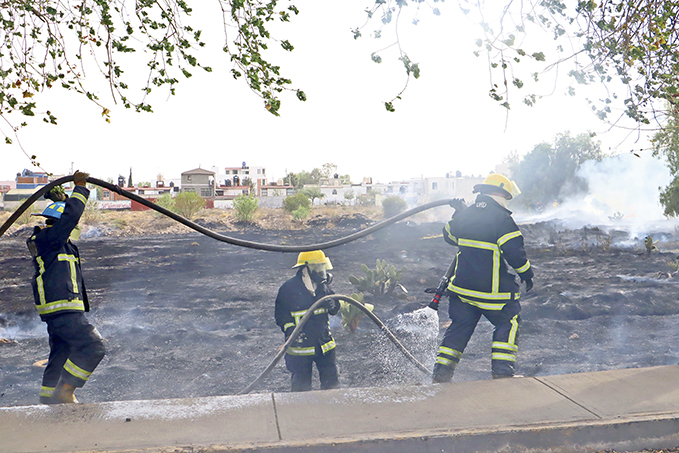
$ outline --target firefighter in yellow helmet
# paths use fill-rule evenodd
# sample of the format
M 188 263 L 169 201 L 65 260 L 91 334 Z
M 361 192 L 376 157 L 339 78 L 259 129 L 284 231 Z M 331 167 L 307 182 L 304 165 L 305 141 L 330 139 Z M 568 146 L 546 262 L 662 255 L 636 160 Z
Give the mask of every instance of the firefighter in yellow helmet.
M 292 374 L 291 391 L 307 391 L 312 389 L 312 367 L 315 362 L 319 374 L 321 389 L 331 389 L 339 386 L 338 371 L 335 359 L 335 343 L 329 328 L 329 315 L 336 315 L 340 308 L 340 303 L 334 300 L 330 300 L 322 306 L 316 309 L 311 317 L 306 323 L 301 334 L 285 355 L 286 367 Z M 282 330 L 287 340 L 301 319 L 314 302 L 327 295 L 334 294 L 329 285 L 333 277 L 328 271 L 333 268 L 329 258 L 320 250 L 300 253 L 294 268 L 298 269 L 296 275 L 284 283 L 279 289 L 275 303 L 275 322 Z
M 479 193 L 474 204 L 464 209 L 456 209 L 455 214 L 443 229 L 444 240 L 457 248 L 457 263 L 447 289 L 450 294 L 449 313 L 451 323 L 446 331 L 437 355 L 433 379 L 434 383 L 449 382 L 469 340 L 481 316 L 485 316 L 494 326 L 492 346 L 492 378 L 510 377 L 514 375 L 519 335 L 520 287 L 515 275 L 509 272 L 509 267 L 513 268 L 528 292 L 532 288 L 533 271 L 525 252 L 522 234 L 506 207 L 509 200 L 520 193 L 516 184 L 501 174 L 490 174 L 481 184 L 474 185 L 474 193 Z

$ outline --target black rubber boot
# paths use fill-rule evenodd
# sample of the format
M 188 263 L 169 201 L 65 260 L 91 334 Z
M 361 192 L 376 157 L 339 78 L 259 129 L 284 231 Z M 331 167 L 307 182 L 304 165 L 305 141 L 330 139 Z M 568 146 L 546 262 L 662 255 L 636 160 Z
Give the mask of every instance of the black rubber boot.
M 451 382 L 454 372 L 454 368 L 440 364 L 441 363 L 436 363 L 434 367 L 433 374 L 432 383 L 444 383 Z

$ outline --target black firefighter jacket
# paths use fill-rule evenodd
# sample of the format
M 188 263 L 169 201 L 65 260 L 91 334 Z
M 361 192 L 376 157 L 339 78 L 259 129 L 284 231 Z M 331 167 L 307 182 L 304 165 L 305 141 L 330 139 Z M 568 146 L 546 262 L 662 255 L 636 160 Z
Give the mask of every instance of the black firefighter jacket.
M 443 235 L 446 242 L 458 246 L 457 262 L 454 274 L 447 289 L 458 295 L 463 301 L 487 310 L 501 310 L 505 304 L 520 297 L 520 289 L 514 275 L 508 273 L 508 264 L 514 269 L 522 280 L 533 279 L 533 271 L 525 252 L 522 234 L 511 216 L 511 212 L 503 207 L 489 196 L 480 193 L 473 205 L 454 215 L 443 229 Z
M 302 273 L 304 268 L 300 268 L 295 276 L 287 281 L 280 287 L 275 302 L 275 317 L 276 323 L 284 333 L 286 340 L 314 302 L 324 296 L 334 293 L 327 285 L 320 285 L 316 290 L 316 295 L 312 294 L 305 286 L 302 280 Z M 340 303 L 330 303 L 331 308 L 323 307 L 315 309 L 313 314 L 303 327 L 303 332 L 289 349 L 287 353 L 291 355 L 312 356 L 316 355 L 316 346 L 320 347 L 320 351 L 324 354 L 335 348 L 336 345 L 329 328 L 329 315 L 334 315 L 339 311 Z
M 64 211 L 60 219 L 56 220 L 52 226 L 40 227 L 35 227 L 32 235 L 26 242 L 33 258 L 33 262 L 36 272 L 32 281 L 32 285 L 36 307 L 41 318 L 44 321 L 67 312 L 85 312 L 90 310 L 82 274 L 78 249 L 69 239 L 70 234 L 77 224 L 85 208 L 86 202 L 89 196 L 89 190 L 81 186 L 75 186 L 73 193 L 66 201 Z

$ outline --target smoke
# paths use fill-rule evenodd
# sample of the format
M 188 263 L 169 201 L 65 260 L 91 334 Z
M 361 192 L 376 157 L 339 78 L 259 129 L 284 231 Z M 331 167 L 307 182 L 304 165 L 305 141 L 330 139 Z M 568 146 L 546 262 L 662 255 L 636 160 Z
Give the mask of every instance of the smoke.
M 565 229 L 577 229 L 587 226 L 597 226 L 625 230 L 630 233 L 630 237 L 646 235 L 654 231 L 672 231 L 679 222 L 667 219 L 659 202 L 660 191 L 671 182 L 672 178 L 664 162 L 649 155 L 638 157 L 631 154 L 625 154 L 606 158 L 599 162 L 592 160 L 585 162 L 578 171 L 576 175 L 587 181 L 589 189 L 587 193 L 568 198 L 559 205 L 545 207 L 544 213 L 517 213 L 516 218 L 519 223 L 533 223 L 549 221 L 558 221 Z
M 0 339 L 16 341 L 20 341 L 28 339 L 46 337 L 47 333 L 44 323 L 38 318 L 37 314 L 34 316 L 28 316 L 0 313 Z

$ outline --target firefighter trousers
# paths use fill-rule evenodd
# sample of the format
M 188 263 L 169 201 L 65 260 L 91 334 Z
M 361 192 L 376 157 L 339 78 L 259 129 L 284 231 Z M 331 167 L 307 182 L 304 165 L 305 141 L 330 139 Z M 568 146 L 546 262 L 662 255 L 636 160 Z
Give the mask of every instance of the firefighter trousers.
M 491 357 L 492 361 L 492 373 L 494 377 L 512 377 L 515 373 L 516 356 L 518 349 L 519 328 L 520 318 L 520 305 L 518 301 L 513 301 L 506 304 L 502 310 L 491 310 L 483 309 L 462 301 L 457 295 L 451 295 L 449 305 L 449 314 L 451 322 L 445 333 L 437 355 L 436 366 L 443 369 L 448 368 L 451 372 L 459 361 L 482 315 L 494 325 Z
M 336 356 L 334 348 L 325 354 L 322 353 L 317 345 L 315 355 L 305 356 L 286 354 L 285 359 L 287 369 L 292 373 L 291 384 L 291 391 L 295 392 L 312 390 L 312 366 L 315 361 L 319 376 L 321 389 L 331 389 L 339 387 L 338 372 L 335 358 Z
M 105 347 L 101 336 L 95 327 L 90 324 L 83 313 L 65 313 L 46 321 L 49 336 L 50 352 L 49 359 L 43 375 L 41 397 L 49 398 L 60 380 L 75 387 L 82 387 L 105 355 Z

